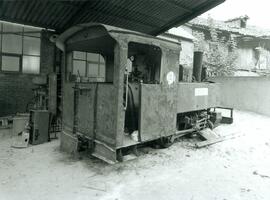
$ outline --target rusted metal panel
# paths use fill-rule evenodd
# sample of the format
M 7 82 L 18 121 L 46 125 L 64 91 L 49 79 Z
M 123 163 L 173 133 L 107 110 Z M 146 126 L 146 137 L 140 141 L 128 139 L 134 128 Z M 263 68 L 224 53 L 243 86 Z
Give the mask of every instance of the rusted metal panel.
M 94 119 L 95 101 L 95 97 L 97 84 L 92 83 L 94 84 L 80 84 L 81 88 L 79 94 L 78 103 L 77 108 L 78 106 L 78 125 L 77 130 L 78 132 L 83 134 L 88 137 L 92 138 L 93 137 L 94 127 Z
M 179 49 L 175 48 L 177 49 L 162 48 L 162 55 L 161 74 L 161 83 L 166 84 L 164 85 L 173 84 L 169 87 L 176 85 L 174 84 L 178 81 L 179 71 L 179 62 L 180 46 L 178 46 Z M 168 82 L 168 74 L 171 74 L 173 79 L 171 83 Z
M 74 91 L 73 86 L 74 88 L 74 83 L 71 83 L 65 82 L 63 86 L 62 102 L 63 104 L 63 115 L 62 117 L 63 129 L 69 132 L 72 132 L 74 119 Z
M 92 155 L 108 163 L 113 164 L 117 162 L 116 157 L 116 150 L 112 148 L 104 143 L 99 141 L 95 141 L 95 149 Z
M 116 124 L 117 120 L 116 111 L 116 107 L 115 105 L 117 104 L 115 96 L 114 87 L 112 84 L 98 84 L 97 93 L 96 124 L 96 134 L 95 139 L 104 143 L 112 147 L 115 147 L 116 143 Z
M 145 84 L 141 84 L 141 101 L 140 118 L 139 129 L 142 141 L 145 141 L 157 139 L 163 136 L 168 136 L 174 134 L 176 131 L 176 111 L 177 107 L 176 98 L 176 87 L 170 87 L 163 85 Z
M 64 131 L 62 131 L 60 137 L 60 149 L 63 151 L 74 154 L 75 153 L 77 152 L 78 146 L 78 139 L 77 137 L 73 135 L 68 132 Z
M 55 114 L 56 114 L 57 106 L 57 75 L 54 73 L 50 74 L 49 75 L 49 95 L 48 104 L 48 108 L 50 112 L 50 113 Z
M 124 85 L 124 75 L 125 69 L 127 65 L 127 54 L 128 56 L 127 49 L 127 43 L 123 41 L 119 43 L 118 42 L 115 46 L 114 53 L 115 60 L 114 58 L 114 84 L 115 94 L 116 98 L 114 106 L 116 109 L 115 113 L 116 119 L 116 131 L 115 129 L 116 134 L 115 138 L 116 142 L 116 147 L 122 146 L 123 143 L 124 127 L 125 112 L 123 103 Z
M 117 122 L 116 113 L 116 100 L 115 95 L 114 88 L 113 84 L 99 83 L 91 83 L 89 84 L 79 84 L 79 95 L 77 108 L 78 110 L 77 114 L 78 120 L 78 124 L 77 131 L 81 134 L 94 140 L 97 140 L 106 144 L 114 148 L 116 143 L 115 139 L 116 135 L 116 120 Z
M 209 83 L 178 83 L 178 87 L 177 108 L 177 112 L 180 113 L 206 109 L 208 108 L 217 106 L 218 102 L 218 86 L 217 84 Z

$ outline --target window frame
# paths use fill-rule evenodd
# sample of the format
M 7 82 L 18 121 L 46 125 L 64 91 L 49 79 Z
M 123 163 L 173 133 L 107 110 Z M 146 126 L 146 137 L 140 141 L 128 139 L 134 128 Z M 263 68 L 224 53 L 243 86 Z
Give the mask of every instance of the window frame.
M 144 46 L 145 48 L 149 48 L 149 47 L 158 49 L 160 52 L 160 53 L 159 57 L 155 57 L 159 59 L 158 62 L 157 72 L 156 70 L 155 73 L 157 73 L 158 79 L 159 80 L 154 80 L 155 83 L 143 83 L 146 84 L 162 84 L 163 80 L 162 79 L 162 73 L 163 67 L 162 63 L 163 57 L 163 49 L 160 47 L 154 44 L 147 43 L 136 41 L 130 40 L 128 43 L 127 58 L 129 58 L 130 49 L 131 51 L 132 47 L 130 46 L 134 45 L 135 46 L 139 45 L 137 46 Z M 158 55 L 157 53 L 156 56 Z
M 85 71 L 84 75 L 80 75 L 83 77 L 88 78 L 102 78 L 106 79 L 106 60 L 102 54 L 101 53 L 97 53 L 89 52 L 78 51 L 76 52 L 81 52 L 86 54 L 85 57 L 85 59 L 74 58 L 74 54 L 76 51 L 73 51 L 71 52 L 72 56 L 72 66 L 71 73 L 76 76 L 77 75 L 73 73 L 74 68 L 73 61 L 84 61 L 85 63 Z M 98 66 L 98 75 L 96 76 L 88 76 L 89 72 L 89 69 L 88 64 L 97 64 Z M 94 61 L 88 60 L 88 56 L 87 55 L 88 53 L 95 54 L 99 55 L 98 56 L 98 61 Z M 104 66 L 105 66 L 105 70 L 104 77 L 100 76 L 100 71 L 101 73 L 100 67 L 102 63 Z M 100 58 L 102 56 L 104 63 L 102 62 Z
M 22 56 L 30 56 L 41 57 L 41 38 L 39 38 L 31 36 L 23 35 L 22 38 L 23 36 L 22 43 Z M 26 54 L 24 51 L 25 44 L 24 46 L 25 39 L 24 41 L 24 39 L 25 37 L 39 39 L 39 43 L 40 41 L 39 46 L 39 55 L 30 54 Z
M 36 75 L 40 75 L 41 73 L 41 49 L 42 43 L 41 45 L 42 39 L 41 30 L 38 32 L 40 32 L 39 36 L 29 35 L 26 33 L 25 35 L 25 29 L 29 28 L 22 25 L 18 25 L 16 26 L 21 26 L 22 32 L 20 33 L 16 32 L 12 33 L 14 32 L 6 33 L 12 35 L 17 35 L 21 36 L 22 41 L 21 52 L 20 54 L 16 53 L 12 53 L 4 52 L 3 49 L 3 38 L 4 24 L 6 23 L 0 22 L 0 38 L 1 42 L 0 51 L 0 73 L 8 73 L 17 74 Z M 39 66 L 38 73 L 27 73 L 23 72 L 23 58 L 24 56 L 28 56 L 39 57 Z M 40 39 L 39 40 L 40 44 L 39 45 L 39 55 L 32 55 L 24 53 L 24 37 Z M 13 71 L 3 70 L 2 63 L 2 56 L 6 56 L 19 57 L 20 61 L 19 62 L 19 71 Z
M 24 54 L 20 57 L 22 57 L 21 62 L 21 72 L 22 74 L 31 75 L 40 75 L 41 71 L 40 65 L 41 61 L 41 60 L 40 56 L 30 55 L 26 54 Z M 35 57 L 39 58 L 39 68 L 38 73 L 31 73 L 23 72 L 23 57 Z
M 7 53 L 0 52 L 1 59 L 0 60 L 1 67 L 0 68 L 0 72 L 7 73 L 13 73 L 11 74 L 18 73 L 22 73 L 22 55 L 19 54 Z M 2 56 L 17 57 L 19 57 L 19 71 L 13 71 L 7 70 L 3 70 L 2 63 Z

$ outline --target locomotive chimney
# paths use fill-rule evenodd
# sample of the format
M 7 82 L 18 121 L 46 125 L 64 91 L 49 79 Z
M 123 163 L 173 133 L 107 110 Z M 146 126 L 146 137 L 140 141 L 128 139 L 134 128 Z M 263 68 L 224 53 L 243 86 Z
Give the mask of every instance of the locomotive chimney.
M 201 82 L 202 66 L 203 56 L 203 52 L 201 51 L 196 51 L 194 52 L 193 63 L 193 76 L 197 82 Z

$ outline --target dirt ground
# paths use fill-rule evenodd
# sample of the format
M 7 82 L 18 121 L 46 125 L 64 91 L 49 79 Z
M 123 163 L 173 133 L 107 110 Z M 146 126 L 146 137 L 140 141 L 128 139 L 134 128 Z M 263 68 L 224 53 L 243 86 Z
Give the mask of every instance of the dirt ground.
M 134 160 L 114 165 L 109 165 L 99 160 L 85 156 L 75 159 L 64 153 L 59 151 L 59 140 L 36 146 L 31 146 L 25 149 L 15 149 L 10 147 L 11 139 L 2 137 L 0 143 L 0 200 L 58 200 L 62 199 L 69 200 L 95 200 L 99 199 L 110 200 L 155 200 L 159 199 L 170 200 L 236 200 L 241 199 L 254 200 L 260 199 L 270 200 L 270 117 L 247 112 L 235 111 L 235 121 L 233 125 L 223 125 L 214 130 L 221 135 L 234 133 L 242 136 L 232 140 L 228 140 L 203 149 L 195 149 L 190 146 L 190 141 L 184 140 L 176 143 L 168 149 L 157 149 L 145 148 L 141 150 L 141 156 Z

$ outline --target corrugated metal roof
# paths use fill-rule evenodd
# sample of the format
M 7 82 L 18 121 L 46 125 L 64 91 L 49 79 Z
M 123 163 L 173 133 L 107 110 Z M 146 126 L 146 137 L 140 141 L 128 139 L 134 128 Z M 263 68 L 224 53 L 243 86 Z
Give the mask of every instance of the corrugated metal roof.
M 73 0 L 66 1 L 54 0 L 56 1 L 40 0 L 27 0 L 15 0 L 11 1 L 7 0 L 0 0 L 0 20 L 2 20 L 29 25 L 42 27 L 56 30 L 60 32 L 74 25 L 89 22 L 94 22 L 101 23 L 141 32 L 154 35 L 161 33 L 176 25 L 182 24 L 217 5 L 225 1 L 226 0 L 91 0 L 87 1 Z

